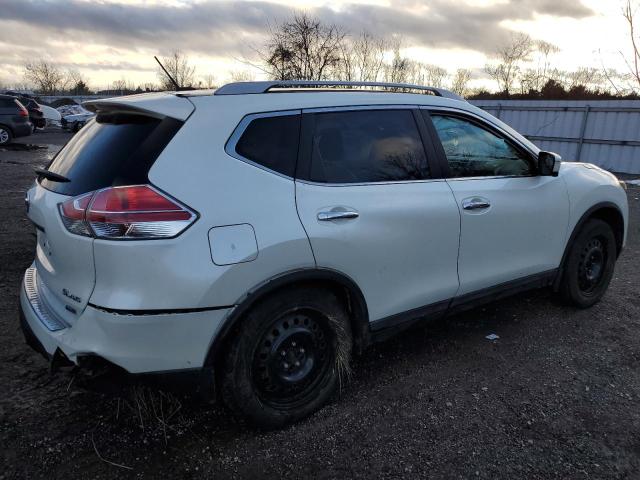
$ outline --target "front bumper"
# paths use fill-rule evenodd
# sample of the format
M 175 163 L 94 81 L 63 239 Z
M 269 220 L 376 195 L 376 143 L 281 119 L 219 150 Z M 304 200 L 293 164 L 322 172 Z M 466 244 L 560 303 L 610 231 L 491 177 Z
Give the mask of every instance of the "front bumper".
M 37 271 L 32 265 L 26 272 L 20 294 L 21 323 L 28 344 L 51 359 L 58 349 L 72 362 L 78 364 L 83 357 L 98 356 L 122 368 L 130 373 L 151 373 L 202 368 L 210 345 L 231 309 L 221 309 L 184 313 L 165 313 L 158 315 L 135 315 L 110 313 L 88 305 L 73 325 L 54 325 L 55 315 L 49 308 L 44 297 L 39 294 Z

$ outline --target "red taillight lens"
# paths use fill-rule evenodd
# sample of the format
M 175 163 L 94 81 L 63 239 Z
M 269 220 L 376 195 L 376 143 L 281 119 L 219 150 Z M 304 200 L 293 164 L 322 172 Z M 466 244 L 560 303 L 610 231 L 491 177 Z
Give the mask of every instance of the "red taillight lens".
M 28 117 L 28 111 L 20 101 L 16 99 L 14 99 L 14 103 L 18 106 L 19 111 L 19 115 L 24 117 Z
M 59 205 L 60 213 L 64 224 L 68 231 L 75 234 L 86 236 L 92 236 L 91 232 L 85 220 L 85 213 L 94 193 L 89 193 L 70 199 Z
M 138 185 L 136 186 L 112 187 L 66 201 L 61 205 L 60 210 L 67 229 L 73 233 L 84 234 L 79 228 L 71 229 L 69 223 L 81 220 L 89 232 L 98 238 L 117 239 L 149 239 L 174 237 L 183 231 L 195 221 L 197 215 L 186 207 L 169 198 L 148 185 Z M 82 205 L 77 202 L 84 201 L 85 197 L 89 197 L 89 201 Z M 83 205 L 84 209 L 80 215 L 79 210 Z

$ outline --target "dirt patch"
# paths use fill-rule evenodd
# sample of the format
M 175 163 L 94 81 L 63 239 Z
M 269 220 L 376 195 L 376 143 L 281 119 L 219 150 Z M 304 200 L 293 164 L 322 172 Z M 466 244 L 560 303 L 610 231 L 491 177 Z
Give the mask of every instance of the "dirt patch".
M 31 144 L 15 143 L 11 143 L 0 147 L 0 152 L 7 151 L 27 151 L 36 150 L 47 149 L 47 145 L 37 145 Z
M 4 299 L 0 305 L 0 385 L 0 460 L 3 466 L 0 478 L 293 478 L 548 478 L 636 478 L 640 469 L 640 334 L 640 223 L 640 187 L 630 187 L 631 225 L 627 247 L 619 261 L 611 288 L 603 301 L 591 309 L 580 311 L 559 304 L 547 290 L 520 295 L 404 334 L 369 350 L 355 362 L 353 380 L 339 399 L 304 422 L 281 431 L 266 433 L 254 431 L 230 418 L 226 410 L 141 387 L 120 385 L 112 392 L 89 391 L 70 372 L 51 376 L 44 360 L 24 344 L 17 322 L 17 291 L 24 269 L 31 263 L 35 246 L 32 227 L 23 215 L 23 193 L 34 179 L 32 170 L 54 153 L 52 146 L 45 150 L 0 152 L 0 290 Z M 491 342 L 484 337 L 495 332 L 500 338 Z

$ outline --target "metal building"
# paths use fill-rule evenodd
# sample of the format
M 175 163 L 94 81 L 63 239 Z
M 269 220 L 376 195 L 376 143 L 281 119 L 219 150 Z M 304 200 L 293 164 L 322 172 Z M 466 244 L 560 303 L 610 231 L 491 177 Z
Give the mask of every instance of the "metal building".
M 514 128 L 541 148 L 559 153 L 567 161 L 580 161 L 592 163 L 613 172 L 635 174 L 640 174 L 640 100 L 591 100 L 581 101 L 547 100 L 471 100 L 471 103 L 489 112 Z

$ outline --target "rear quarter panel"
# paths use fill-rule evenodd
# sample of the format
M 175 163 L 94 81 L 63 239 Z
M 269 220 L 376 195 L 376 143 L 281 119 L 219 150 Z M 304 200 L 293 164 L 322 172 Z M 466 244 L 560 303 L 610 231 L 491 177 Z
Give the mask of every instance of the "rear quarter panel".
M 209 98 L 203 98 L 193 114 L 156 161 L 149 174 L 151 183 L 197 211 L 200 217 L 189 229 L 175 239 L 157 241 L 95 241 L 96 285 L 92 299 L 93 304 L 116 309 L 176 309 L 234 305 L 250 289 L 281 273 L 315 265 L 308 239 L 297 214 L 293 181 L 231 157 L 224 150 L 225 143 L 243 116 L 232 103 L 216 102 Z M 210 251 L 209 232 L 213 227 L 248 224 L 254 228 L 259 252 L 254 260 L 230 265 L 215 265 Z

